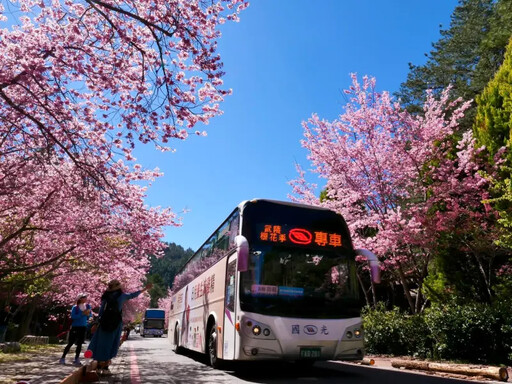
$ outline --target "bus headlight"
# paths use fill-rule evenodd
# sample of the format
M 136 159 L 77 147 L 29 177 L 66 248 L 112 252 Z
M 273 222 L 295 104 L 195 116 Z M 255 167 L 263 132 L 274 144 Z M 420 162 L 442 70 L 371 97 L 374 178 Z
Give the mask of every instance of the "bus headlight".
M 240 330 L 243 335 L 253 338 L 264 339 L 270 340 L 271 339 L 275 339 L 272 329 L 269 325 L 251 319 L 244 316 L 239 324 L 241 325 Z
M 350 327 L 350 328 L 346 330 L 344 337 L 345 339 L 349 339 L 349 340 L 354 338 L 356 339 L 360 339 L 363 337 L 363 333 L 361 327 L 359 326 L 360 327 L 355 326 L 357 327 Z

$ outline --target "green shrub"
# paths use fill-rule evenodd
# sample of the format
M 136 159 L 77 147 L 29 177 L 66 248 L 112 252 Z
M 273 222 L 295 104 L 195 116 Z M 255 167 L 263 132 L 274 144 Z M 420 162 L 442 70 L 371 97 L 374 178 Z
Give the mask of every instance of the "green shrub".
M 419 315 L 405 315 L 406 320 L 404 325 L 405 329 L 403 341 L 407 347 L 408 355 L 410 356 L 424 358 L 429 358 L 433 357 L 433 341 L 425 320 L 423 316 Z
M 498 322 L 496 326 L 498 329 L 496 337 L 497 341 L 496 350 L 496 355 L 498 363 L 504 363 L 503 359 L 506 359 L 505 363 L 508 365 L 512 365 L 512 300 L 496 302 L 495 306 L 495 316 Z
M 362 315 L 365 332 L 366 349 L 369 353 L 378 354 L 403 355 L 425 358 L 462 361 L 474 363 L 509 364 L 512 360 L 512 305 L 511 301 L 497 303 L 493 306 L 479 303 L 458 304 L 454 302 L 443 306 L 437 305 L 431 308 L 426 309 L 425 313 L 420 315 L 408 315 L 396 307 L 387 311 L 382 303 L 375 309 L 365 308 Z
M 405 355 L 420 357 L 430 357 L 432 353 L 432 342 L 425 323 L 421 316 L 410 316 L 402 312 L 396 306 L 391 310 L 386 310 L 382 303 L 375 309 L 365 308 L 363 312 L 363 324 L 365 332 L 365 336 L 366 350 L 370 353 L 378 354 Z
M 442 359 L 448 359 L 465 360 L 475 362 L 483 362 L 488 361 L 493 356 L 496 345 L 495 337 L 497 332 L 495 319 L 492 309 L 488 305 L 478 304 L 469 304 L 461 305 L 452 303 L 443 307 L 439 306 L 427 309 L 425 313 L 425 320 L 434 340 L 434 357 Z

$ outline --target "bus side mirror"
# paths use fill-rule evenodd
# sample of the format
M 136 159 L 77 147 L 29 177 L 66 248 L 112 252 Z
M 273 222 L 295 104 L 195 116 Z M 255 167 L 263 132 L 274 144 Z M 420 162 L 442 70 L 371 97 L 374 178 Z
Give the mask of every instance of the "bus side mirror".
M 243 272 L 248 270 L 249 258 L 249 247 L 247 239 L 244 236 L 238 235 L 235 237 L 236 251 L 238 256 L 238 260 L 237 267 L 238 271 Z
M 370 265 L 370 271 L 373 283 L 381 283 L 379 261 L 376 255 L 370 251 L 365 249 L 355 249 L 356 255 L 360 255 L 366 258 L 368 261 Z

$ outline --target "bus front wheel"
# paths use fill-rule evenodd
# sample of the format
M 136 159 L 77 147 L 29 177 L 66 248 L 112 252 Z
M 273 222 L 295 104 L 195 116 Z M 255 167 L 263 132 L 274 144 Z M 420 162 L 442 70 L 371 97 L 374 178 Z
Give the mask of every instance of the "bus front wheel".
M 216 326 L 214 325 L 209 329 L 208 340 L 208 353 L 209 363 L 213 368 L 218 369 L 221 367 L 221 362 L 219 358 L 218 359 L 217 348 L 217 335 Z

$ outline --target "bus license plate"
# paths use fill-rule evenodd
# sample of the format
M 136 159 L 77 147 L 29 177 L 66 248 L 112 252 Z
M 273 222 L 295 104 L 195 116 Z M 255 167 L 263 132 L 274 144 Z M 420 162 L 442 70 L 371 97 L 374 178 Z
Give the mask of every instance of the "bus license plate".
M 318 358 L 321 356 L 321 352 L 320 348 L 300 348 L 300 357 L 305 359 Z

